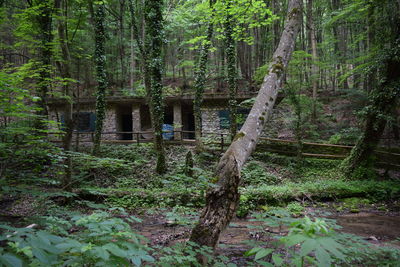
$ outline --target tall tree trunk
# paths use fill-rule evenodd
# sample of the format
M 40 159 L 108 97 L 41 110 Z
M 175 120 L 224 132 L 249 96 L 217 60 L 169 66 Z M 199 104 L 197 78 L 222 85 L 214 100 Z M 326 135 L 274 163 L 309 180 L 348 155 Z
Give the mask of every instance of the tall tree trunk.
M 95 132 L 93 150 L 93 154 L 97 154 L 99 152 L 104 120 L 105 118 L 106 102 L 105 102 L 107 83 L 106 70 L 105 47 L 104 49 L 105 37 L 104 21 L 105 19 L 105 7 L 103 2 L 99 3 L 94 15 L 95 31 L 95 49 L 96 75 L 97 82 L 96 103 L 96 117 Z
M 131 90 L 134 90 L 135 74 L 136 65 L 135 64 L 135 58 L 134 39 L 134 31 L 133 26 L 131 26 L 130 41 L 130 79 L 130 84 Z
M 375 64 L 382 63 L 372 70 L 380 75 L 376 80 L 382 81 L 375 89 L 369 92 L 369 105 L 366 110 L 367 110 L 363 132 L 350 154 L 342 163 L 341 167 L 346 177 L 368 178 L 368 172 L 364 171 L 373 168 L 374 161 L 372 154 L 377 146 L 382 135 L 388 120 L 396 107 L 397 100 L 400 96 L 400 39 L 397 37 L 400 36 L 400 15 L 399 9 L 395 10 L 388 10 L 387 2 L 383 1 L 378 3 L 372 2 L 369 7 L 369 16 L 375 13 L 371 10 L 376 8 L 382 12 L 388 12 L 384 19 L 386 19 L 386 23 L 382 22 L 378 24 L 370 24 L 370 30 L 372 35 L 379 32 L 386 32 L 380 35 L 381 39 L 376 41 L 373 48 L 371 43 L 368 49 L 373 50 L 380 49 L 377 57 L 373 59 Z M 374 20 L 368 17 L 368 23 Z
M 126 69 L 125 56 L 124 34 L 124 20 L 125 4 L 125 0 L 120 0 L 119 3 L 119 31 L 119 55 L 120 59 L 121 73 L 120 87 L 122 90 L 125 86 L 126 73 L 127 73 Z
M 238 132 L 231 144 L 220 160 L 216 170 L 216 175 L 219 179 L 215 187 L 209 190 L 206 197 L 206 205 L 197 224 L 193 229 L 191 234 L 190 241 L 215 248 L 217 246 L 220 234 L 226 227 L 232 218 L 236 210 L 239 200 L 239 195 L 238 188 L 240 180 L 240 172 L 244 164 L 256 146 L 256 144 L 271 113 L 277 97 L 278 91 L 281 87 L 283 75 L 295 46 L 295 40 L 300 26 L 302 10 L 302 0 L 290 0 L 285 26 L 278 47 L 273 56 L 272 62 L 251 111 L 239 133 Z
M 392 113 L 393 109 L 396 105 L 396 101 L 400 94 L 400 90 L 399 86 L 400 82 L 400 60 L 394 56 L 388 59 L 386 65 L 386 71 L 387 73 L 386 82 L 370 93 L 370 98 L 372 99 L 365 122 L 363 133 L 352 150 L 348 158 L 345 159 L 342 164 L 342 169 L 345 176 L 351 178 L 356 175 L 367 176 L 367 174 L 363 172 L 362 168 L 369 168 L 373 167 L 374 161 L 372 154 L 376 148 L 387 124 L 387 118 L 389 118 Z M 359 178 L 369 178 L 367 177 L 356 177 Z M 358 169 L 362 171 L 357 172 Z
M 312 97 L 313 101 L 312 106 L 312 123 L 316 123 L 317 114 L 316 107 L 317 98 L 318 82 L 318 68 L 316 64 L 317 58 L 318 60 L 317 51 L 317 43 L 315 25 L 313 17 L 313 0 L 308 0 L 307 7 L 308 26 L 309 32 L 309 42 L 311 46 L 312 58 L 311 72 L 312 78 L 311 76 L 312 84 Z
M 47 0 L 45 1 L 28 1 L 32 7 L 37 5 L 38 9 L 38 13 L 35 18 L 38 25 L 39 31 L 39 39 L 40 41 L 38 61 L 39 61 L 39 75 L 37 83 L 37 95 L 40 97 L 37 103 L 40 109 L 37 113 L 38 117 L 37 121 L 35 123 L 35 127 L 38 129 L 47 129 L 47 123 L 45 122 L 48 118 L 48 112 L 47 101 L 50 84 L 51 72 L 52 43 L 53 38 L 52 31 L 52 12 L 53 10 L 52 1 Z
M 73 116 L 73 98 L 72 91 L 69 84 L 69 81 L 64 83 L 64 93 L 67 99 L 65 110 L 64 118 L 65 126 L 65 134 L 63 138 L 63 148 L 66 153 L 65 166 L 65 170 L 63 182 L 63 188 L 69 189 L 71 185 L 72 165 L 72 160 L 69 154 L 68 154 L 71 149 L 72 137 L 74 125 Z M 55 0 L 55 7 L 58 13 L 57 28 L 58 34 L 62 55 L 62 60 L 58 63 L 62 78 L 65 79 L 70 79 L 72 78 L 70 70 L 70 61 L 71 61 L 68 42 L 66 34 L 67 30 L 66 22 L 67 18 L 64 11 L 66 7 L 68 0 Z
M 226 3 L 226 21 L 224 26 L 225 40 L 225 45 L 227 65 L 227 78 L 229 94 L 229 106 L 228 104 L 230 123 L 230 132 L 231 139 L 232 141 L 237 132 L 237 102 L 236 98 L 237 90 L 237 79 L 236 56 L 236 50 L 235 41 L 233 37 L 233 33 L 234 21 L 233 17 L 231 13 L 231 2 L 228 0 Z
M 201 138 L 202 129 L 201 110 L 203 99 L 204 90 L 206 79 L 207 66 L 209 50 L 211 46 L 211 40 L 213 33 L 213 25 L 211 21 L 208 26 L 207 33 L 207 37 L 201 49 L 201 53 L 198 67 L 197 71 L 194 85 L 195 93 L 195 97 L 193 103 L 194 114 L 195 120 L 195 129 L 196 149 L 198 152 L 204 150 Z M 214 8 L 213 7 L 214 0 L 210 0 L 210 8 Z
M 157 158 L 156 171 L 158 174 L 162 174 L 166 172 L 166 162 L 164 144 L 162 133 L 162 129 L 164 118 L 164 109 L 162 91 L 163 91 L 162 78 L 162 55 L 163 37 L 162 33 L 163 29 L 163 19 L 162 14 L 163 4 L 163 0 L 149 0 L 145 2 L 146 30 L 146 34 L 147 34 L 150 46 L 150 56 L 151 90 L 150 97 L 151 103 L 150 107 L 153 119 L 154 137 L 154 143 L 157 154 Z

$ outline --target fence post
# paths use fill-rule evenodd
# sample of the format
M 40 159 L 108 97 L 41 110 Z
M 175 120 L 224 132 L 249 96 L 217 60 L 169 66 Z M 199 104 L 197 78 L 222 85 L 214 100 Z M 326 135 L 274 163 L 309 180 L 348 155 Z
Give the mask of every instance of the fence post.
M 223 133 L 220 134 L 221 138 L 221 153 L 225 152 L 224 151 L 224 140 Z
M 138 147 L 139 145 L 140 139 L 140 135 L 138 131 L 136 134 L 136 140 Z

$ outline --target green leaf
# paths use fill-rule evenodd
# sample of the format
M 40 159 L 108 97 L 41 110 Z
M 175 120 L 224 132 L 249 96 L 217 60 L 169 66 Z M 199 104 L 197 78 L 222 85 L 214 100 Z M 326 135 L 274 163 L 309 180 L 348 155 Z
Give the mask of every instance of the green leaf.
M 264 248 L 261 247 L 256 247 L 250 250 L 245 252 L 244 255 L 246 256 L 250 256 L 255 254 L 260 250 Z
M 274 265 L 269 262 L 263 261 L 257 261 L 257 264 L 261 266 L 269 267 L 273 267 Z
M 71 250 L 69 249 L 75 248 L 80 251 L 82 244 L 79 242 L 75 240 L 71 239 L 66 239 L 64 242 L 64 243 L 57 244 L 56 247 L 61 250 L 64 251 Z
M 272 257 L 273 263 L 274 261 L 275 266 L 280 266 L 282 265 L 284 261 L 281 256 L 277 254 L 273 254 Z
M 273 249 L 265 249 L 263 248 L 257 252 L 255 256 L 255 260 L 261 259 L 262 258 L 272 253 L 273 251 Z
M 332 259 L 328 252 L 324 249 L 322 247 L 318 247 L 315 252 L 316 258 L 318 262 L 318 266 L 322 266 L 330 267 L 331 265 Z
M 109 259 L 110 254 L 109 254 L 107 250 L 102 247 L 96 247 L 93 249 L 93 253 L 97 256 L 105 261 L 108 261 Z
M 32 246 L 33 247 L 43 249 L 53 254 L 59 254 L 60 252 L 60 250 L 58 248 L 51 244 L 49 240 L 43 237 L 39 236 L 40 237 L 32 237 L 30 242 Z
M 47 240 L 51 242 L 58 243 L 63 242 L 64 239 L 61 237 L 54 235 L 51 234 L 47 232 L 43 231 L 38 231 L 40 232 L 37 232 L 38 237 L 39 237 L 43 240 Z M 48 244 L 50 244 L 49 242 Z
M 137 266 L 140 266 L 141 264 L 141 257 L 133 257 L 131 260 L 133 261 L 131 262 Z
M 309 254 L 310 252 L 314 250 L 319 246 L 318 242 L 314 239 L 309 239 L 305 241 L 304 242 L 301 246 L 300 254 L 301 256 L 305 256 Z
M 4 264 L 5 266 L 14 267 L 22 267 L 23 265 L 23 261 L 14 255 L 9 253 L 2 255 L 0 255 L 0 263 Z
M 333 254 L 333 255 L 339 259 L 344 260 L 345 260 L 345 255 L 341 252 L 338 250 L 343 247 L 342 246 L 334 240 L 330 238 L 326 238 L 320 241 L 322 246 L 327 250 Z
M 127 255 L 126 251 L 120 249 L 117 245 L 110 243 L 103 246 L 103 248 L 107 250 L 112 254 L 118 257 L 124 258 L 128 256 Z
M 35 257 L 42 263 L 47 264 L 45 265 L 50 265 L 55 258 L 57 257 L 50 255 L 43 250 L 35 247 L 32 248 L 32 253 L 34 257 Z
M 293 235 L 290 235 L 286 237 L 285 242 L 287 246 L 292 246 L 300 243 L 307 239 L 307 237 L 303 235 L 297 234 Z

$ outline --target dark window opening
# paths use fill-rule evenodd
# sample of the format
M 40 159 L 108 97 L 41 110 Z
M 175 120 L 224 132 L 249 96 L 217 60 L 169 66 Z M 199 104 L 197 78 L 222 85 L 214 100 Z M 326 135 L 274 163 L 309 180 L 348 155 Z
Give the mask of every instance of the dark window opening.
M 195 130 L 195 123 L 194 118 L 193 105 L 182 105 L 182 111 L 181 109 L 182 115 L 182 130 L 184 131 L 188 131 L 190 132 L 183 133 L 183 138 L 186 139 L 195 139 L 195 134 L 193 133 Z
M 173 114 L 173 107 L 171 106 L 167 106 L 166 108 L 165 106 L 164 113 L 164 124 L 168 124 L 173 125 L 174 121 Z
M 79 132 L 94 132 L 95 130 L 95 114 L 92 112 L 80 112 L 78 113 L 73 113 L 73 119 L 75 123 L 75 127 L 74 129 Z M 62 123 L 64 126 L 64 114 L 61 118 Z
M 131 132 L 129 133 L 121 133 L 118 135 L 120 140 L 132 140 L 133 123 L 132 114 L 132 106 L 128 105 L 126 106 L 118 106 L 116 111 L 117 119 L 117 131 L 120 132 Z
M 151 119 L 149 107 L 146 105 L 141 105 L 140 110 L 141 130 L 144 131 L 148 131 L 152 129 Z

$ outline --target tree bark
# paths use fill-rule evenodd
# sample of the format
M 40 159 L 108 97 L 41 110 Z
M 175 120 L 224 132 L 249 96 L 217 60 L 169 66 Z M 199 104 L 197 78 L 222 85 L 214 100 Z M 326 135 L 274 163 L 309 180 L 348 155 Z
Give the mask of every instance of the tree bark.
M 393 55 L 388 57 L 386 64 L 386 73 L 387 73 L 385 81 L 380 87 L 370 93 L 371 104 L 368 108 L 368 112 L 365 121 L 363 133 L 351 151 L 349 157 L 344 160 L 342 164 L 342 169 L 346 177 L 353 178 L 369 178 L 367 173 L 364 172 L 361 168 L 365 168 L 369 169 L 373 167 L 374 161 L 372 154 L 378 145 L 380 139 L 384 131 L 387 121 L 396 105 L 396 101 L 400 95 L 400 68 L 398 67 L 400 64 L 399 58 Z M 363 176 L 365 177 L 354 177 L 357 175 Z M 357 172 L 358 169 L 362 171 Z
M 312 106 L 312 121 L 315 125 L 317 116 L 316 105 L 317 100 L 318 80 L 318 67 L 316 64 L 317 58 L 318 60 L 317 47 L 317 43 L 315 26 L 313 16 L 313 0 L 308 0 L 307 10 L 309 33 L 309 41 L 311 46 L 312 58 L 311 72 L 312 78 L 311 76 L 312 86 L 312 97 L 313 101 Z
M 37 83 L 37 93 L 40 98 L 37 102 L 40 109 L 37 112 L 38 117 L 35 123 L 35 128 L 43 130 L 47 128 L 47 124 L 46 120 L 48 119 L 48 110 L 47 103 L 48 93 L 50 86 L 51 72 L 52 42 L 53 38 L 52 29 L 52 17 L 53 7 L 51 1 L 45 0 L 47 1 L 38 1 L 30 2 L 31 7 L 36 6 L 38 9 L 38 13 L 35 17 L 35 19 L 39 29 L 39 38 L 40 42 L 38 54 L 38 58 L 39 64 L 38 68 L 39 72 L 39 75 Z
M 237 79 L 236 56 L 236 50 L 235 41 L 233 36 L 234 20 L 230 9 L 232 8 L 230 1 L 226 1 L 226 22 L 224 23 L 225 45 L 226 54 L 227 72 L 227 77 L 229 96 L 229 103 L 228 107 L 229 111 L 230 129 L 230 136 L 232 141 L 237 132 L 237 102 L 236 98 L 237 90 Z
M 65 171 L 63 180 L 62 184 L 65 189 L 69 189 L 71 185 L 72 165 L 72 160 L 68 152 L 71 151 L 72 135 L 74 126 L 73 115 L 73 100 L 72 91 L 69 84 L 69 81 L 66 81 L 64 85 L 64 93 L 67 98 L 67 102 L 65 108 L 64 118 L 65 124 L 65 134 L 63 138 L 63 148 L 66 153 L 65 166 Z M 69 0 L 55 0 L 55 7 L 58 13 L 57 28 L 61 50 L 62 57 L 61 61 L 57 62 L 63 79 L 71 79 L 70 64 L 71 59 L 70 56 L 69 47 L 67 38 L 66 33 L 67 30 L 65 21 L 67 19 L 63 11 L 66 5 L 65 1 Z
M 285 26 L 278 47 L 275 52 L 268 73 L 265 78 L 251 111 L 239 133 L 237 133 L 231 144 L 220 160 L 216 170 L 216 175 L 219 179 L 215 186 L 207 192 L 206 201 L 206 205 L 197 224 L 193 229 L 191 234 L 190 241 L 203 245 L 215 248 L 218 243 L 220 234 L 227 226 L 235 213 L 239 200 L 239 195 L 238 188 L 240 180 L 240 170 L 254 149 L 266 122 L 270 116 L 277 97 L 278 91 L 281 87 L 283 79 L 283 75 L 295 46 L 295 41 L 300 25 L 302 10 L 302 0 L 290 0 Z
M 399 11 L 382 9 L 387 12 L 386 23 L 378 24 L 372 24 L 374 11 L 375 8 L 381 11 L 383 6 L 387 8 L 383 2 L 378 4 L 374 2 L 369 5 L 368 20 L 370 24 L 370 32 L 373 36 L 378 32 L 382 33 L 389 29 L 390 31 L 380 35 L 380 39 L 373 38 L 369 46 L 370 52 L 378 48 L 379 49 L 376 57 L 372 59 L 375 67 L 371 71 L 377 73 L 374 89 L 369 92 L 369 104 L 366 108 L 366 114 L 363 132 L 350 154 L 342 163 L 341 167 L 345 176 L 349 178 L 369 178 L 369 171 L 374 165 L 374 159 L 372 154 L 377 146 L 387 123 L 393 111 L 396 107 L 397 100 L 400 96 L 400 61 L 399 57 L 400 51 L 400 41 L 397 36 L 400 36 L 400 20 Z M 380 80 L 380 84 L 376 83 Z M 380 25 L 385 25 L 384 28 Z
M 104 27 L 105 11 L 104 3 L 100 3 L 97 8 L 94 19 L 95 27 L 95 51 L 96 73 L 97 84 L 96 101 L 96 120 L 94 142 L 93 150 L 93 154 L 97 154 L 100 150 L 100 146 L 101 138 L 105 116 L 106 103 L 105 101 L 107 84 L 105 54 L 105 50 L 104 46 L 105 40 L 105 31 Z
M 213 26 L 212 22 L 209 22 L 207 33 L 207 38 L 201 49 L 201 52 L 198 69 L 196 75 L 194 87 L 195 91 L 195 97 L 193 103 L 194 114 L 195 120 L 195 133 L 196 147 L 196 151 L 199 152 L 204 150 L 203 145 L 201 138 L 202 129 L 201 112 L 201 108 L 203 101 L 203 97 L 206 79 L 208 56 L 209 50 L 211 46 L 211 40 L 213 33 Z M 213 6 L 214 0 L 210 0 L 210 8 L 214 7 Z
M 164 120 L 164 109 L 162 91 L 163 91 L 162 78 L 162 55 L 163 37 L 162 33 L 163 29 L 163 25 L 162 8 L 163 4 L 162 0 L 150 0 L 146 2 L 145 11 L 146 29 L 147 39 L 149 40 L 150 58 L 149 60 L 150 64 L 151 85 L 150 102 L 151 103 L 150 107 L 152 115 L 154 132 L 154 143 L 157 154 L 156 172 L 163 175 L 166 171 L 166 161 L 163 137 L 162 136 L 162 128 Z

